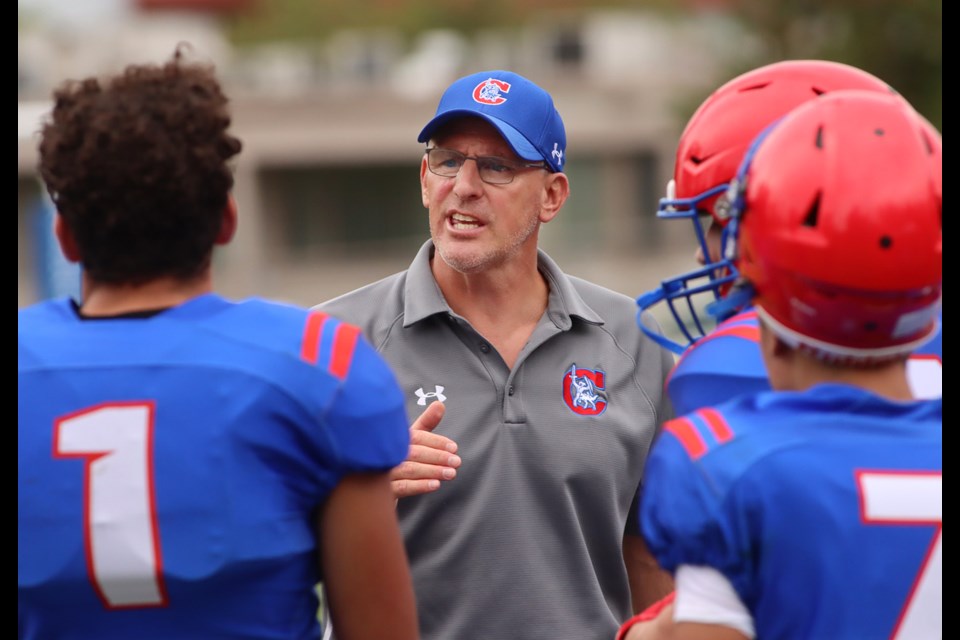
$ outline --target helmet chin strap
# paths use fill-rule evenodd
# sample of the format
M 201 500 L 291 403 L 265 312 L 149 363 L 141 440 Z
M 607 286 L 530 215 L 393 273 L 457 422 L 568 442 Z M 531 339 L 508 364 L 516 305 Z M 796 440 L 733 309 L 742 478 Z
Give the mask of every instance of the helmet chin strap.
M 717 322 L 721 322 L 735 315 L 750 305 L 755 293 L 754 287 L 748 281 L 740 279 L 730 289 L 725 296 L 708 304 L 705 308 L 706 312 L 715 318 Z

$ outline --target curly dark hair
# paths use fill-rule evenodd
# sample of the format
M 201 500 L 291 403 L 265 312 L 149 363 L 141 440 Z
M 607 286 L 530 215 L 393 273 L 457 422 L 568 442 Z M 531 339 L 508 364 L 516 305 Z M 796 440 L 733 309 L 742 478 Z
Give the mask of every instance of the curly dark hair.
M 229 159 L 240 152 L 242 143 L 227 132 L 231 121 L 226 98 L 211 66 L 184 61 L 184 45 L 178 45 L 171 60 L 163 64 L 131 65 L 113 78 L 67 81 L 54 91 L 54 108 L 42 127 L 40 147 L 40 173 L 61 217 L 75 237 L 83 268 L 92 279 L 106 283 L 141 284 L 159 277 L 192 278 L 208 267 L 234 178 Z

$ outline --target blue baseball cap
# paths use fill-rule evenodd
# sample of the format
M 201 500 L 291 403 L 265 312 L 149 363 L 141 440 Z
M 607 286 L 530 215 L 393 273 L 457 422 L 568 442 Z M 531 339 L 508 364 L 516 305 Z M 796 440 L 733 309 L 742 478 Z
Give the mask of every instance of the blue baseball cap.
M 549 93 L 531 81 L 515 73 L 502 70 L 494 70 L 472 74 L 456 80 L 442 95 L 436 113 L 419 134 L 418 142 L 427 142 L 442 125 L 457 118 L 471 116 L 483 118 L 496 128 L 520 158 L 531 162 L 544 161 L 553 172 L 561 172 L 566 161 L 566 139 L 564 125 Z

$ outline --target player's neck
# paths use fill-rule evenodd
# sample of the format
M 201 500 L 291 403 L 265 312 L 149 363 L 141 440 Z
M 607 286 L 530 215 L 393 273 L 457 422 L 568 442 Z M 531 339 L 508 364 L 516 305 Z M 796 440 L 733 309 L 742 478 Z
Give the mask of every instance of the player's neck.
M 909 401 L 914 399 L 908 380 L 905 360 L 898 360 L 884 364 L 867 367 L 835 366 L 820 361 L 813 357 L 805 356 L 796 364 L 794 374 L 796 389 L 806 389 L 816 384 L 827 383 L 836 383 L 856 386 L 893 401 Z
M 197 296 L 212 292 L 212 279 L 208 272 L 203 276 L 186 281 L 170 278 L 160 278 L 141 285 L 130 285 L 96 282 L 87 277 L 83 278 L 81 312 L 88 317 L 117 315 L 153 309 L 175 307 Z

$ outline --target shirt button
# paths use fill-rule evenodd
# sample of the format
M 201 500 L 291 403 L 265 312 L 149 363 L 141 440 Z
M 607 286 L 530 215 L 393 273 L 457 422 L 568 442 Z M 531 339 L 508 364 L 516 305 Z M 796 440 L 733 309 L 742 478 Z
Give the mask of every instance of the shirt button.
M 490 350 L 490 349 L 489 345 L 485 343 L 480 343 L 479 347 L 482 352 L 487 354 Z
M 513 385 L 509 385 L 508 388 L 507 392 L 509 396 L 513 396 L 515 392 L 515 389 Z

